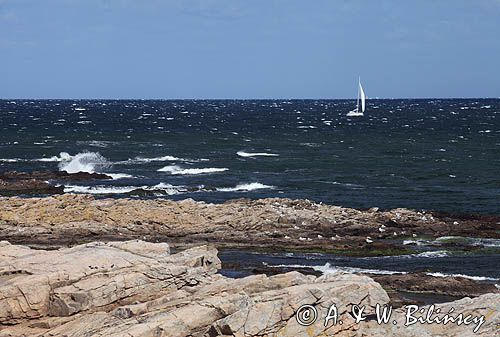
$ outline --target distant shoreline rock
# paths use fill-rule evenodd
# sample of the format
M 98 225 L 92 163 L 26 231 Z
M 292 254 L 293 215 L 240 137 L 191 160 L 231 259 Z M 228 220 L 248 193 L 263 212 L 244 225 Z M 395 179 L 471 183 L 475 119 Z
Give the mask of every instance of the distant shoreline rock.
M 50 181 L 54 180 L 59 181 L 82 181 L 95 180 L 112 179 L 112 177 L 105 174 L 97 173 L 77 172 L 79 173 L 68 173 L 64 171 L 42 171 L 24 172 L 11 171 L 0 173 L 0 195 L 8 195 L 8 196 L 20 194 L 37 194 L 41 195 L 48 194 L 60 194 L 64 193 L 64 186 L 51 184 Z

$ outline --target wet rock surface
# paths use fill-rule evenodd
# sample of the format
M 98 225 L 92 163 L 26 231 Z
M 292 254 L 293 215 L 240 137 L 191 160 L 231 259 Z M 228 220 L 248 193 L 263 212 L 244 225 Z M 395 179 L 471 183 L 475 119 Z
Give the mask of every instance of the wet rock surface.
M 403 308 L 395 310 L 391 319 L 397 320 L 398 324 L 377 324 L 373 317 L 377 305 L 389 303 L 389 297 L 382 287 L 371 278 L 347 273 L 337 273 L 318 277 L 294 272 L 271 276 L 255 275 L 239 279 L 231 279 L 215 273 L 221 266 L 214 246 L 194 247 L 172 255 L 166 243 L 155 244 L 137 240 L 122 242 L 97 242 L 49 251 L 0 242 L 0 336 L 251 336 L 434 336 L 494 336 L 500 317 L 500 294 L 487 294 L 473 299 L 467 298 L 438 306 L 444 311 L 453 307 L 458 312 L 484 315 L 486 319 L 476 335 L 472 325 L 417 324 L 404 327 L 405 313 Z M 323 318 L 308 326 L 299 325 L 294 314 L 304 304 L 312 305 Z M 324 316 L 334 302 L 338 308 L 338 317 L 344 324 L 324 326 Z M 351 313 L 352 305 L 364 306 L 368 320 L 356 323 Z
M 51 183 L 50 181 L 58 181 L 62 182 L 67 181 L 82 181 L 108 179 L 113 179 L 105 174 L 81 172 L 75 173 L 69 173 L 62 171 L 42 171 L 24 172 L 10 171 L 6 172 L 0 173 L 0 195 L 34 194 L 60 194 L 64 193 L 64 186 Z

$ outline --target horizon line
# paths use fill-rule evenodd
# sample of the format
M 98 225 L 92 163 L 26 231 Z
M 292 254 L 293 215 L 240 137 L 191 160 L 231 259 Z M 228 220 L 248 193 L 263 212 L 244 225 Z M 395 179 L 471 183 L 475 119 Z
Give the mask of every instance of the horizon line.
M 29 97 L 20 97 L 16 98 L 0 98 L 0 101 L 11 100 L 15 101 L 16 100 L 70 100 L 74 101 L 77 100 L 88 100 L 92 101 L 103 100 L 112 100 L 117 101 L 124 100 L 158 100 L 162 101 L 185 100 L 235 100 L 311 100 L 356 100 L 356 97 L 350 98 L 287 98 L 283 97 L 269 98 L 136 98 L 132 97 L 128 98 L 101 98 L 97 97 L 91 98 L 51 98 Z M 468 97 L 367 97 L 367 100 L 417 100 L 440 99 L 500 99 L 500 97 L 477 97 L 472 96 Z

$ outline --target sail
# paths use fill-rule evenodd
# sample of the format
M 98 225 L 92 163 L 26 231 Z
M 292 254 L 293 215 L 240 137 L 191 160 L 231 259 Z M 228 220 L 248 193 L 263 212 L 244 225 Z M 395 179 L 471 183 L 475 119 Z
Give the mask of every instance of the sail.
M 365 110 L 365 102 L 366 96 L 362 87 L 361 83 L 359 83 L 359 88 L 361 99 L 361 112 L 364 112 Z

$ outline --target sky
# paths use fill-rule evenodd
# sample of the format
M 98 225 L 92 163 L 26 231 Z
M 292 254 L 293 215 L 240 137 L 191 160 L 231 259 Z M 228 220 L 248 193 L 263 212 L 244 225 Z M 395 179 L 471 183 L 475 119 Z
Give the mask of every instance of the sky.
M 0 98 L 153 98 L 157 99 L 264 98 L 351 98 L 357 96 L 357 82 L 360 75 L 368 97 L 394 98 L 443 97 L 500 97 L 500 0 L 195 0 L 0 0 Z

